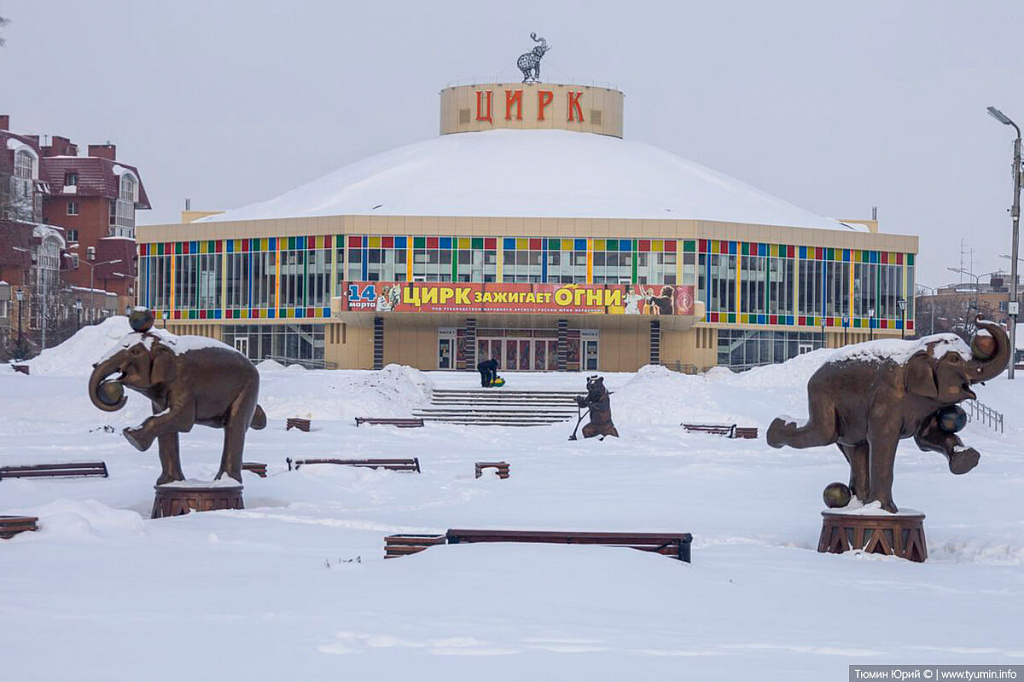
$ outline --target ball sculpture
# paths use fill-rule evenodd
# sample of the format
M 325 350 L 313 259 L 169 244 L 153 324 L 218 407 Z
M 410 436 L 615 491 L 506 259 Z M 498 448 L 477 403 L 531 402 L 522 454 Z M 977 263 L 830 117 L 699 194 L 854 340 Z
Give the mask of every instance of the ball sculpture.
M 988 361 L 995 357 L 998 348 L 996 340 L 991 335 L 982 335 L 978 334 L 973 337 L 971 341 L 970 347 L 973 358 L 980 361 Z
M 97 397 L 104 405 L 111 406 L 119 405 L 124 396 L 124 388 L 121 382 L 113 380 L 109 380 L 101 383 L 97 390 Z
M 823 500 L 828 508 L 842 508 L 847 506 L 850 502 L 852 498 L 852 491 L 846 484 L 839 482 L 833 482 L 826 486 L 823 492 Z
M 967 415 L 965 411 L 957 405 L 941 408 L 937 414 L 938 425 L 941 430 L 947 433 L 955 433 L 960 431 L 967 425 Z
M 148 332 L 153 326 L 155 321 L 155 317 L 152 311 L 146 308 L 136 307 L 131 313 L 129 317 L 129 323 L 133 331 L 138 332 Z

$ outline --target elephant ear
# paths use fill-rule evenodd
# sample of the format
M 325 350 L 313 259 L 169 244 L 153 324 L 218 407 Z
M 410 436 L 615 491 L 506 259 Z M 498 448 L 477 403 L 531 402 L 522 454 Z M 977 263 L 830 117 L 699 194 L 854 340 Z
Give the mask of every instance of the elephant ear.
M 171 350 L 159 345 L 155 345 L 152 351 L 152 366 L 150 379 L 153 384 L 164 384 L 173 381 L 176 376 L 176 369 L 175 354 Z
M 905 388 L 908 393 L 929 398 L 934 398 L 938 396 L 938 392 L 933 364 L 927 352 L 920 352 L 911 357 L 907 364 L 905 375 Z

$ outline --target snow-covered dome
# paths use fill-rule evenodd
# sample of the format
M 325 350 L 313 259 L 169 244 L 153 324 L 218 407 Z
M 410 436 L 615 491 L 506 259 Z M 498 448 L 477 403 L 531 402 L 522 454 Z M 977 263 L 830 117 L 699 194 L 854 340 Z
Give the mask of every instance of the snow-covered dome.
M 445 135 L 366 158 L 271 200 L 204 218 L 208 222 L 355 215 L 462 216 L 556 218 L 686 219 L 807 228 L 865 230 L 861 225 L 849 225 L 808 212 L 735 179 L 655 147 L 610 136 L 559 130 L 495 130 Z

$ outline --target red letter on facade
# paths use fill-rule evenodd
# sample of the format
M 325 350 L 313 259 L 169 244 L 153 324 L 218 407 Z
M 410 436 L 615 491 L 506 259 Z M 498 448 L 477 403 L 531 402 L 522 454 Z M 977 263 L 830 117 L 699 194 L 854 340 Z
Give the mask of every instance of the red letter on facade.
M 493 92 L 489 90 L 486 93 L 486 114 L 483 110 L 483 100 L 482 95 L 485 94 L 481 91 L 476 91 L 477 108 L 476 115 L 476 121 L 485 121 L 493 123 L 492 114 L 492 98 Z
M 583 93 L 579 91 L 568 93 L 568 121 L 578 120 L 580 123 L 585 122 L 579 100 Z
M 522 100 L 523 90 L 515 90 L 517 91 L 506 90 L 506 113 L 505 120 L 511 120 L 512 118 L 511 114 L 513 103 L 516 107 L 516 120 L 522 120 Z
M 547 106 L 553 101 L 553 92 L 541 90 L 538 93 L 538 116 L 537 120 L 540 121 L 545 120 L 544 111 Z

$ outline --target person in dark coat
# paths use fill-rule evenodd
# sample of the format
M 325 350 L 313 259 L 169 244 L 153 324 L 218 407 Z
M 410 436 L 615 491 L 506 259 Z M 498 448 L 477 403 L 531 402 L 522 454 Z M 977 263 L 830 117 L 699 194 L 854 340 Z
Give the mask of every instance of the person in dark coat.
M 482 387 L 491 387 L 492 383 L 497 377 L 498 361 L 492 358 L 492 359 L 482 361 L 477 365 L 477 369 L 481 376 L 481 383 Z

